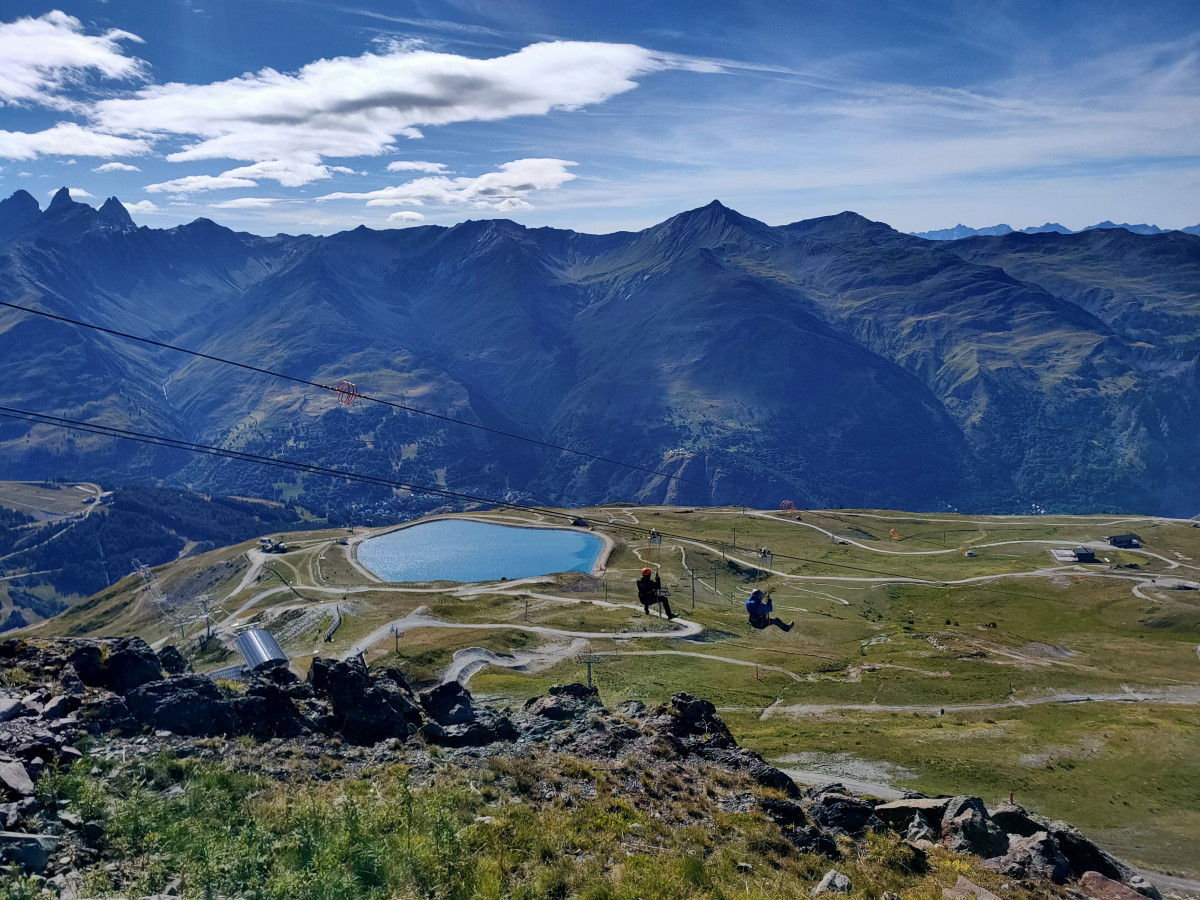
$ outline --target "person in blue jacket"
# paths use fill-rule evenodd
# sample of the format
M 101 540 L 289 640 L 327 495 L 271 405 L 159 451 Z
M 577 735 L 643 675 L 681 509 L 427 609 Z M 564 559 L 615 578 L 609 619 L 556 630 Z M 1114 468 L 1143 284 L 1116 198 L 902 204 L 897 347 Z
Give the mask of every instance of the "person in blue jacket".
M 756 629 L 764 629 L 773 625 L 786 632 L 791 630 L 795 623 L 784 623 L 781 619 L 769 616 L 773 609 L 773 605 L 769 595 L 764 595 L 761 590 L 755 589 L 746 601 L 745 606 L 749 616 L 750 625 Z

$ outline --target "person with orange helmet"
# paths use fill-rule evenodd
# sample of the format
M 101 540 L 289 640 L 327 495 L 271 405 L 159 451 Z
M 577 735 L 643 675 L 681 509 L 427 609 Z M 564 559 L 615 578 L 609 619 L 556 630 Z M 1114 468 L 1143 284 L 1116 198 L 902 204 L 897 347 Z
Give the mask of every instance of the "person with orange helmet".
M 642 569 L 641 576 L 636 582 L 639 600 L 643 606 L 645 613 L 649 615 L 650 607 L 655 604 L 660 603 L 669 621 L 677 617 L 671 610 L 665 593 L 662 589 L 660 576 L 653 573 L 651 568 L 647 566 Z

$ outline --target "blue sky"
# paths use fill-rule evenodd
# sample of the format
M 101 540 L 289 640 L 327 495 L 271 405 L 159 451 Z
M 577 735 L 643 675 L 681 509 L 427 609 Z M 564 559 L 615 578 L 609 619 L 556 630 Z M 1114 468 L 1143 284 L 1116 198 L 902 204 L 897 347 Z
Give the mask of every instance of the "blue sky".
M 773 225 L 851 209 L 906 231 L 1005 222 L 1018 228 L 1054 220 L 1076 229 L 1106 219 L 1181 227 L 1200 222 L 1200 10 L 1198 2 L 849 2 L 749 0 L 576 3 L 559 0 L 361 0 L 81 0 L 51 4 L 6 0 L 0 10 L 0 195 L 26 188 L 44 204 L 64 184 L 87 203 L 118 195 L 139 223 L 161 228 L 204 216 L 253 233 L 327 233 L 357 226 L 402 227 L 498 216 L 591 232 L 641 228 L 714 199 Z

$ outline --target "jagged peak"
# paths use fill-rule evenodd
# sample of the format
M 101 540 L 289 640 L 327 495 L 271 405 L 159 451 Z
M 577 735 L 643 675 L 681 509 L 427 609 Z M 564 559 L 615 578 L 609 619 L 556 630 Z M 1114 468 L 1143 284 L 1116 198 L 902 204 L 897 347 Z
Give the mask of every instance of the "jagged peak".
M 98 211 L 99 216 L 109 224 L 125 230 L 134 230 L 136 226 L 128 211 L 116 196 L 108 197 Z
M 62 211 L 77 205 L 86 205 L 84 204 L 79 204 L 72 199 L 69 188 L 64 186 L 55 193 L 49 205 L 46 210 L 48 214 Z

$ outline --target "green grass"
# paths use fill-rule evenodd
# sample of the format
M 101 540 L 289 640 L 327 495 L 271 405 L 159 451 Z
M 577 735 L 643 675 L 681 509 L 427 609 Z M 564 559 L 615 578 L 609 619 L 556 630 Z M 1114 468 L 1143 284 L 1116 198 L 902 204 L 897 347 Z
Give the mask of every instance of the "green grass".
M 798 753 L 848 753 L 865 761 L 890 763 L 913 772 L 915 777 L 894 785 L 933 794 L 972 794 L 992 804 L 1013 792 L 1018 802 L 1042 814 L 1067 820 L 1124 857 L 1151 868 L 1194 872 L 1195 849 L 1200 827 L 1200 762 L 1195 753 L 1200 714 L 1196 708 L 1146 705 L 1124 706 L 1094 703 L 939 715 L 907 713 L 843 713 L 833 717 L 809 716 L 760 718 L 753 713 L 725 713 L 727 722 L 738 738 L 776 761 Z
M 424 605 L 438 618 L 454 623 L 528 625 L 591 633 L 664 628 L 664 623 L 634 610 L 534 598 L 527 603 L 520 590 L 578 600 L 636 604 L 634 580 L 647 559 L 659 566 L 676 610 L 706 629 L 700 639 L 591 640 L 588 653 L 672 650 L 770 666 L 795 674 L 693 656 L 601 655 L 592 672 L 606 703 L 635 699 L 657 704 L 683 689 L 726 707 L 740 740 L 766 754 L 797 745 L 821 752 L 851 752 L 910 768 L 920 784 L 948 793 L 1007 794 L 1009 781 L 1071 821 L 1072 808 L 1053 804 L 1072 797 L 1086 826 L 1112 850 L 1148 864 L 1192 871 L 1200 853 L 1200 827 L 1181 801 L 1135 817 L 1108 793 L 1149 801 L 1139 784 L 1143 768 L 1113 749 L 1044 773 L 1014 762 L 1060 730 L 1069 746 L 1105 723 L 1129 735 L 1176 734 L 1137 726 L 1148 706 L 1093 704 L 1091 721 L 1076 707 L 1057 705 L 960 713 L 968 725 L 876 734 L 863 729 L 889 715 L 833 708 L 825 717 L 850 723 L 817 740 L 810 718 L 756 718 L 769 705 L 951 707 L 1038 699 L 1057 693 L 1098 694 L 1200 687 L 1200 592 L 1146 589 L 1147 600 L 1133 594 L 1134 581 L 1100 575 L 1170 575 L 1199 581 L 1200 529 L 1161 519 L 1124 524 L 1118 517 L 973 517 L 845 510 L 762 516 L 742 515 L 740 508 L 683 510 L 606 507 L 580 511 L 591 520 L 637 522 L 668 535 L 653 549 L 613 528 L 616 546 L 598 578 L 569 573 L 528 588 L 461 597 L 448 588 L 408 594 L 376 589 L 350 596 L 361 604 L 329 645 L 307 633 L 287 646 L 303 669 L 310 654 L 332 655 L 349 649 L 371 631 Z M 401 639 L 399 657 L 389 635 L 368 654 L 372 664 L 395 661 L 418 682 L 433 681 L 458 649 L 477 645 L 502 653 L 566 640 L 514 629 L 412 629 Z M 139 633 L 150 639 L 162 632 L 138 598 L 138 582 L 128 579 L 45 627 L 74 633 Z M 272 561 L 290 578 L 349 587 L 366 584 L 330 541 L 346 534 L 333 531 L 282 536 L 298 549 Z M 475 694 L 515 703 L 544 692 L 551 683 L 584 680 L 587 667 L 570 658 L 538 674 L 484 668 L 469 684 Z M 1050 546 L 1069 547 L 1126 530 L 1142 535 L 1146 552 L 1102 550 L 1121 571 L 1102 564 L 1051 573 Z M 170 588 L 200 580 L 206 565 L 235 561 L 214 592 L 231 591 L 245 570 L 244 545 L 162 568 L 158 577 Z M 750 630 L 740 601 L 757 582 L 771 586 L 781 615 L 798 623 L 791 633 Z M 812 577 L 755 582 L 753 547 L 765 545 L 775 552 L 775 568 Z M 270 596 L 245 615 L 293 615 L 307 603 L 289 593 Z M 840 543 L 837 538 L 893 551 L 972 547 L 980 555 L 895 556 Z M 900 584 L 875 573 L 943 580 L 993 576 L 966 584 Z M 278 581 L 268 575 L 225 603 L 229 610 Z M 1168 745 L 1151 741 L 1137 751 L 1156 761 Z M 1188 795 L 1189 762 L 1171 764 Z M 1186 734 L 1194 707 L 1173 707 Z M 694 607 L 686 560 L 698 577 Z M 987 718 L 1018 724 L 984 729 Z M 1104 802 L 1085 800 L 1096 789 L 1107 793 Z M 306 592 L 323 603 L 338 596 Z M 481 514 L 505 521 L 512 513 Z
M 183 897 L 239 896 L 296 900 L 369 900 L 398 897 L 632 900 L 636 898 L 792 898 L 807 894 L 829 867 L 830 860 L 796 852 L 760 811 L 726 812 L 721 806 L 759 790 L 737 775 L 665 762 L 652 773 L 635 761 L 602 765 L 544 754 L 494 759 L 465 770 L 444 766 L 431 783 L 415 784 L 403 766 L 391 765 L 348 776 L 332 759 L 315 763 L 318 780 L 297 771 L 295 781 L 269 781 L 256 773 L 260 761 L 244 755 L 254 750 L 228 745 L 219 749 L 229 763 L 161 756 L 129 766 L 103 780 L 88 773 L 94 764 L 108 770 L 112 764 L 86 759 L 67 773 L 46 775 L 38 787 L 45 802 L 65 800 L 73 811 L 104 823 L 100 860 L 81 871 L 87 896 L 156 894 L 177 877 Z M 854 883 L 857 897 L 874 898 L 889 890 L 920 900 L 934 900 L 962 874 L 995 890 L 1003 879 L 965 860 L 934 850 L 925 866 L 894 837 L 869 835 L 836 864 Z M 4 889 L 12 900 L 32 896 L 14 882 Z M 1025 900 L 1033 895 L 1017 887 L 1004 896 Z

